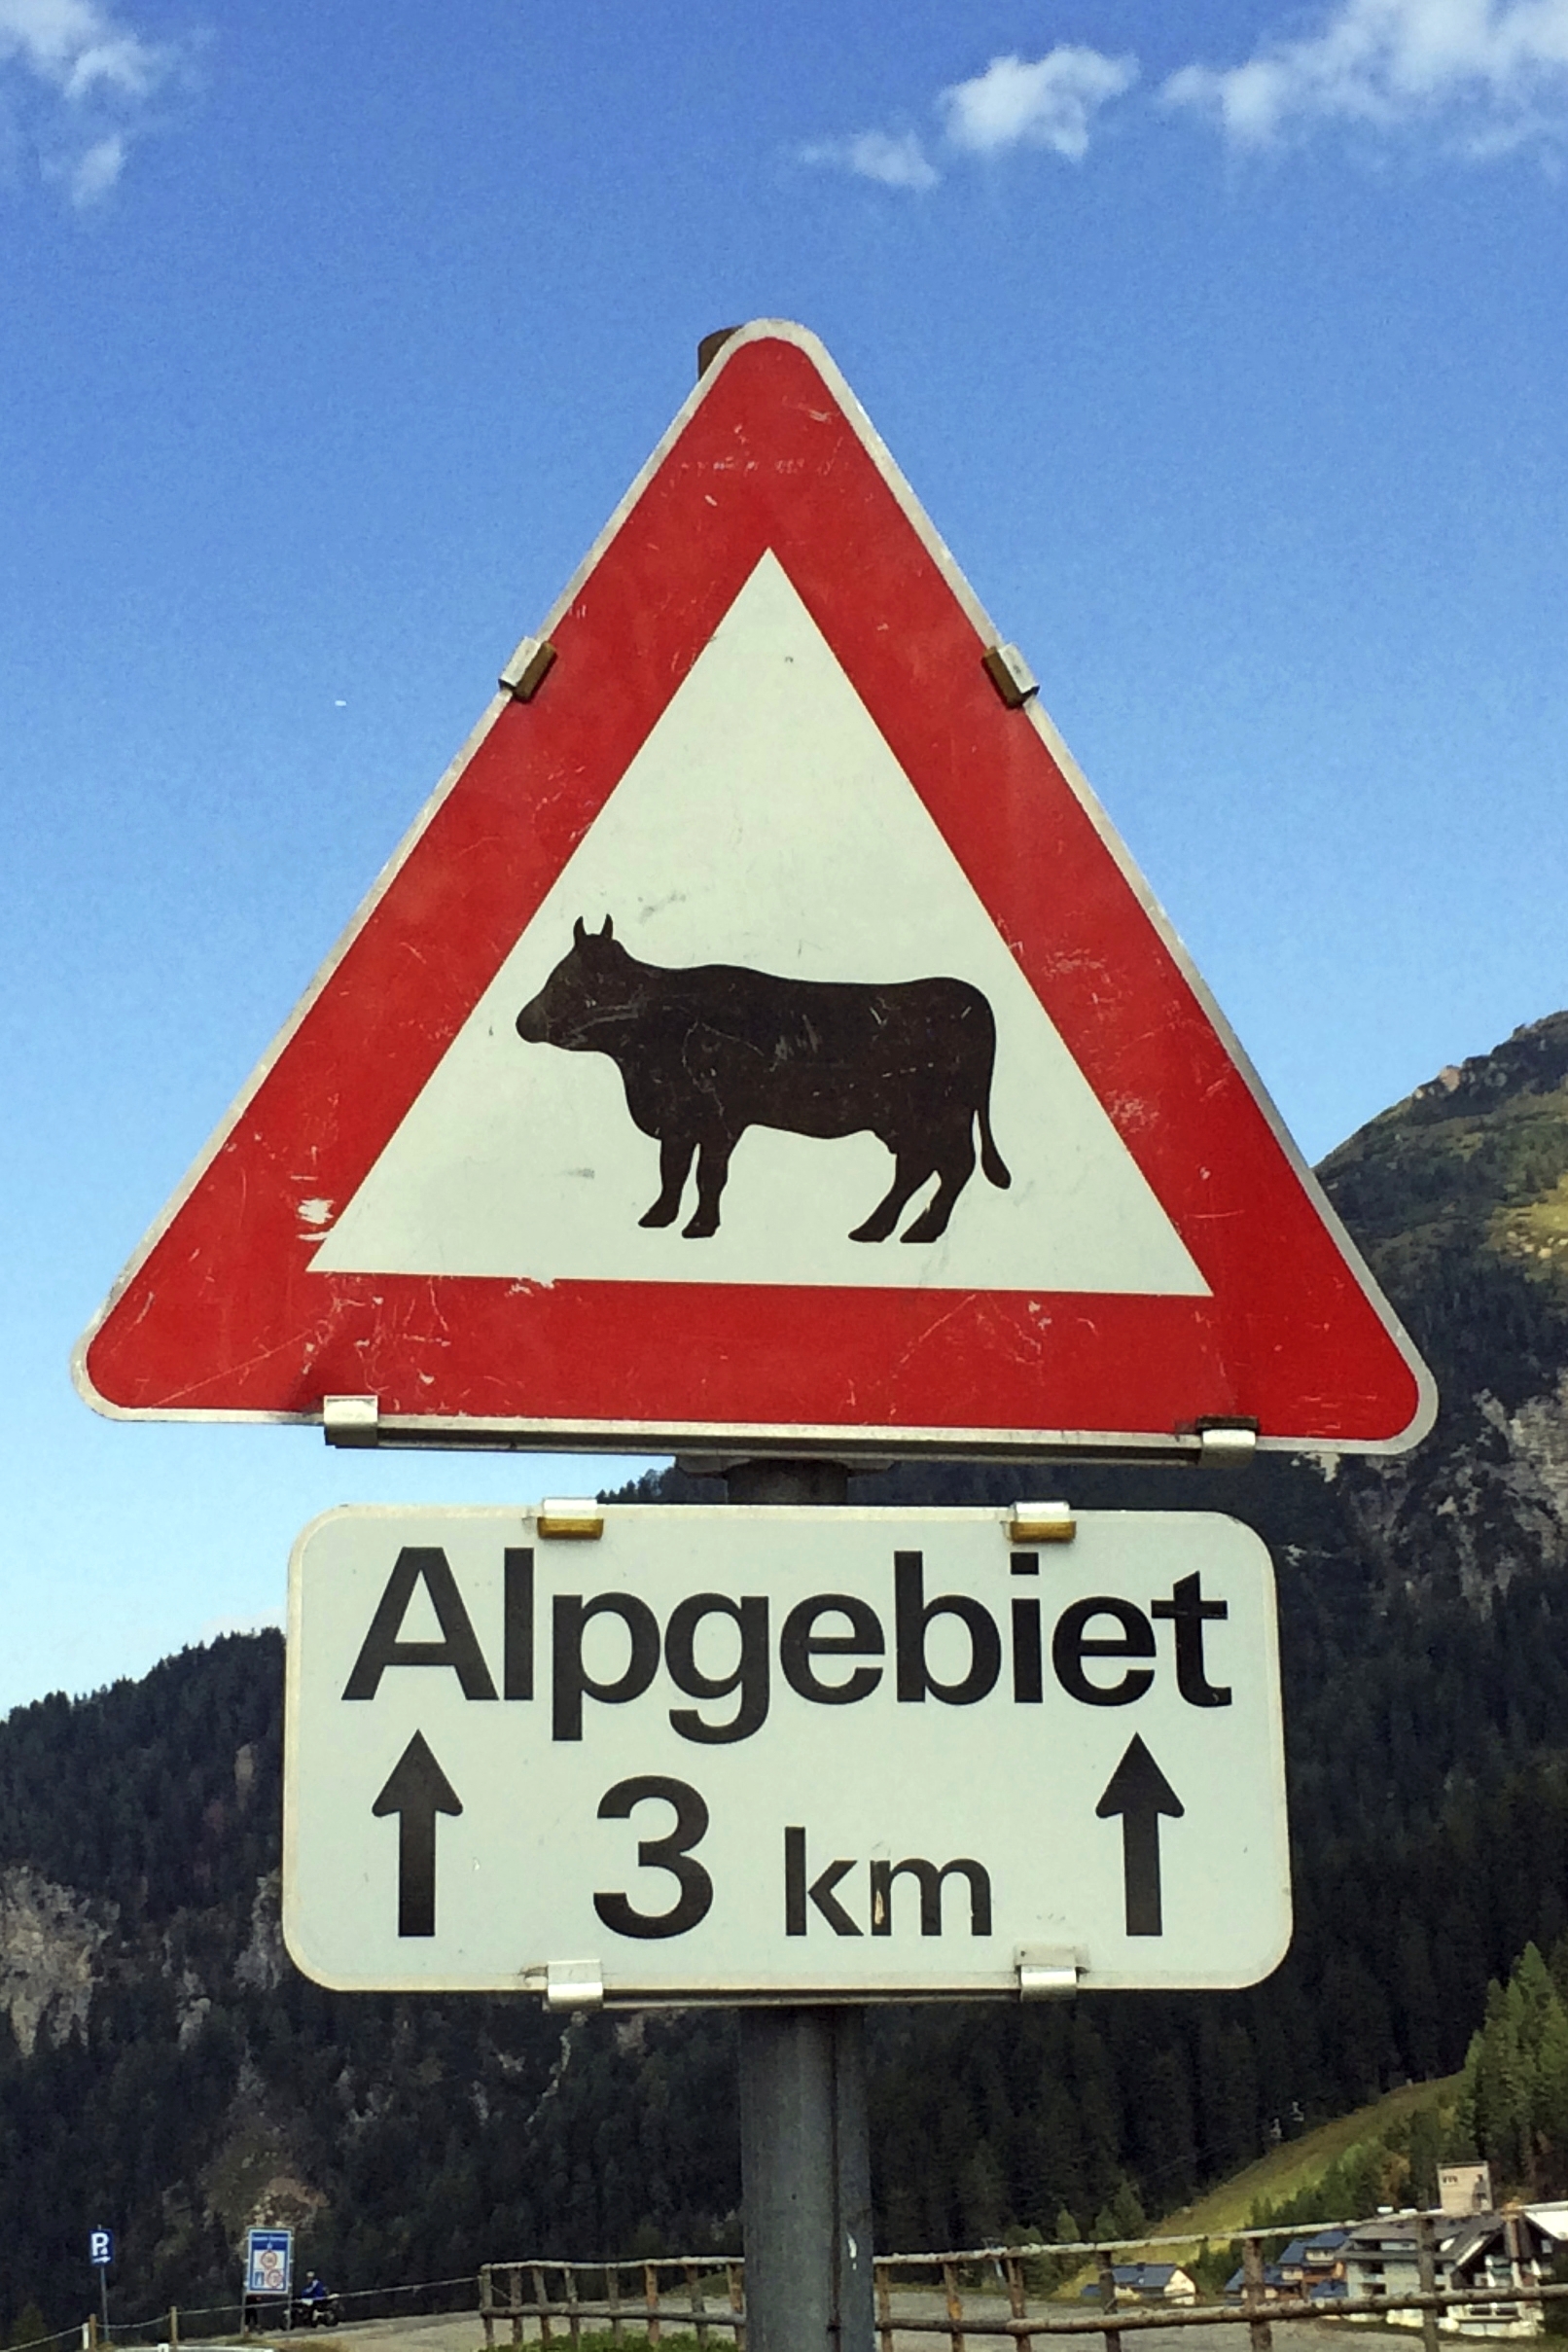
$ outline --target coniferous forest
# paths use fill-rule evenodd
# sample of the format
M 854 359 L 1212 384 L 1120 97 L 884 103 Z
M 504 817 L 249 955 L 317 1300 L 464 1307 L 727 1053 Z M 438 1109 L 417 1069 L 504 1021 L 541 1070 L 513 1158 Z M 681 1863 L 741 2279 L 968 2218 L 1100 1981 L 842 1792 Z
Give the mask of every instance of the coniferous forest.
M 1279 1575 L 1297 1923 L 1291 1955 L 1269 1982 L 1238 1995 L 1085 1996 L 1070 2004 L 884 2008 L 872 2013 L 877 2239 L 886 2248 L 977 2244 L 1016 2230 L 1132 2229 L 1291 2134 L 1401 2080 L 1469 2069 L 1463 2127 L 1526 2186 L 1554 2162 L 1559 2026 L 1546 1995 L 1568 1975 L 1568 1019 L 1559 1015 L 1437 1080 L 1345 1144 L 1321 1173 L 1438 1375 L 1444 1412 L 1417 1455 L 1384 1464 L 1265 1458 L 1239 1472 L 919 1466 L 857 1482 L 861 1500 L 960 1502 L 1058 1492 L 1077 1506 L 1229 1509 L 1260 1528 Z M 303 2257 L 342 2289 L 452 2276 L 512 2256 L 705 2250 L 738 2243 L 733 2024 L 720 2013 L 550 2018 L 531 2001 L 331 1996 L 297 1975 L 277 1932 L 282 1640 L 230 1637 L 83 1700 L 48 1697 L 0 1724 L 0 2327 L 31 2300 L 59 2328 L 89 2308 L 86 2229 L 105 2222 L 118 2231 L 117 2305 L 127 2315 L 232 2299 L 239 2236 L 253 2219 L 296 2225 Z M 693 1501 L 709 1491 L 669 1473 L 658 1491 Z

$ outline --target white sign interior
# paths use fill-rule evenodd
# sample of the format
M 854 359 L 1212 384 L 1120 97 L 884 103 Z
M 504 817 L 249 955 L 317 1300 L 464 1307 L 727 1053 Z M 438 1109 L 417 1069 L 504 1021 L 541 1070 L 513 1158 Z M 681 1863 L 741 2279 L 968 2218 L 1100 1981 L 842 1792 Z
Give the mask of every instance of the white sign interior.
M 1008 1512 L 606 1507 L 600 1541 L 554 1540 L 523 1510 L 349 1509 L 326 1515 L 301 1536 L 290 1567 L 283 1920 L 290 1952 L 307 1975 L 338 1989 L 536 1989 L 571 2001 L 998 1994 L 1035 1987 L 1225 1987 L 1256 1982 L 1279 1963 L 1290 1939 L 1290 1896 L 1273 1579 L 1265 1547 L 1239 1521 L 1210 1514 L 1080 1514 L 1070 1542 L 1028 1541 Z
M 310 1262 L 318 1270 L 510 1277 L 1206 1295 L 1206 1283 L 776 557 L 765 556 L 352 1200 L 309 1203 L 324 1235 Z M 633 957 L 663 969 L 733 963 L 793 980 L 882 983 L 947 976 L 979 988 L 994 1014 L 997 1043 L 988 1112 L 1009 1183 L 1001 1188 L 977 1169 L 945 1232 L 928 1247 L 870 1246 L 851 1237 L 889 1183 L 888 1153 L 869 1130 L 829 1140 L 756 1124 L 739 1142 L 718 1229 L 696 1243 L 675 1223 L 654 1229 L 640 1222 L 659 1189 L 659 1150 L 628 1117 L 620 1071 L 607 1054 L 521 1041 L 516 1019 L 571 949 L 577 921 L 595 933 L 605 918 Z

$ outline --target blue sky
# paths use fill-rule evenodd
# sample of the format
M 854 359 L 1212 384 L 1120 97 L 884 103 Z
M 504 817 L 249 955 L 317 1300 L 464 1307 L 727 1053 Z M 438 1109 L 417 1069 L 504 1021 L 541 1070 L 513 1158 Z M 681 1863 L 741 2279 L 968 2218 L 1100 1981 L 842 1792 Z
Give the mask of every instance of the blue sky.
M 275 1613 L 292 1533 L 327 1502 L 410 1496 L 486 1501 L 583 1488 L 609 1466 L 329 1455 L 310 1432 L 116 1427 L 87 1412 L 65 1373 L 69 1345 L 228 1103 L 485 702 L 499 663 L 547 608 L 687 391 L 700 334 L 754 315 L 797 316 L 824 337 L 1001 626 L 1030 657 L 1050 707 L 1311 1158 L 1447 1063 L 1563 1005 L 1565 653 L 1568 0 L 1216 0 L 1179 10 L 1123 0 L 947 5 L 532 9 L 510 0 L 325 9 L 291 0 L 0 0 L 0 750 L 10 847 L 0 876 L 11 978 L 0 1021 L 8 1240 L 3 1704 L 140 1670 L 219 1623 Z

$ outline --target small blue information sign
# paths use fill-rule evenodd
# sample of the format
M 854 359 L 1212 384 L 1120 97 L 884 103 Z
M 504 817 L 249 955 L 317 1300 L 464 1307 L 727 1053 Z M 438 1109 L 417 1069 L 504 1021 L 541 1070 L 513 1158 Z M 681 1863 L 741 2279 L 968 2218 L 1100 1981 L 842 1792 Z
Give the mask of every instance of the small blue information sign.
M 247 2232 L 245 2297 L 287 2297 L 291 2290 L 293 2232 L 288 2229 L 269 2229 L 253 2227 Z
M 114 2235 L 110 2228 L 96 2227 L 89 2230 L 89 2262 L 96 2266 L 110 2266 L 114 2260 Z

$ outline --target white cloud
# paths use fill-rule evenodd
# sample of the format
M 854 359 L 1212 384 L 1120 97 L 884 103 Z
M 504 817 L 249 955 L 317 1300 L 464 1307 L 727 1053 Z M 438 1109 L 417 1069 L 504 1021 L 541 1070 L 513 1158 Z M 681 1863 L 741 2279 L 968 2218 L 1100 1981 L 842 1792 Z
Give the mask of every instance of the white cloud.
M 1568 127 L 1568 0 L 1340 0 L 1316 32 L 1295 40 L 1272 40 L 1235 68 L 1190 65 L 1168 79 L 1159 94 L 1167 105 L 1194 108 L 1216 122 L 1234 146 L 1258 149 L 1274 143 L 1289 130 L 1326 120 L 1394 130 L 1415 124 L 1439 124 L 1462 151 L 1478 157 L 1506 152 L 1534 139 L 1559 139 Z
M 799 150 L 799 160 L 809 164 L 840 168 L 890 187 L 924 190 L 937 184 L 940 176 L 927 159 L 920 139 L 912 130 L 898 136 L 874 129 L 844 137 L 814 142 Z
M 89 145 L 78 159 L 68 178 L 73 202 L 80 208 L 95 203 L 111 190 L 120 178 L 127 155 L 127 139 L 124 132 L 111 132 Z
M 1568 0 L 1332 0 L 1314 30 L 1265 39 L 1250 57 L 1231 67 L 1191 63 L 1168 77 L 1158 93 L 1162 105 L 1206 116 L 1237 149 L 1264 149 L 1315 125 L 1336 122 L 1388 134 L 1421 126 L 1467 159 L 1486 160 L 1532 144 L 1568 146 Z M 1041 147 L 1068 161 L 1084 160 L 1104 108 L 1124 95 L 1140 78 L 1137 58 L 1062 43 L 1037 59 L 999 53 L 976 76 L 943 89 L 934 101 L 940 131 L 928 142 L 912 129 L 897 135 L 874 129 L 814 143 L 799 152 L 802 161 L 841 169 L 896 189 L 930 190 L 954 158 L 996 158 L 1021 147 Z M 78 9 L 92 0 L 0 0 L 0 24 L 8 8 Z
M 1087 153 L 1095 117 L 1103 106 L 1125 91 L 1138 77 L 1137 60 L 1129 56 L 1113 57 L 1085 46 L 1061 45 L 1031 63 L 1016 54 L 997 55 L 980 75 L 945 89 L 939 96 L 947 141 L 961 151 L 989 157 L 1019 145 L 1043 146 L 1069 160 L 1080 161 Z
M 65 186 L 72 203 L 83 210 L 101 200 L 121 178 L 132 142 L 153 126 L 152 105 L 186 70 L 189 51 L 180 44 L 152 42 L 117 18 L 99 0 L 0 0 L 0 89 L 16 102 L 38 150 L 45 177 Z
M 945 148 L 966 156 L 993 156 L 1019 145 L 1042 146 L 1074 162 L 1086 156 L 1097 112 L 1138 79 L 1138 62 L 1130 56 L 1113 58 L 1086 46 L 1061 45 L 1032 63 L 1015 54 L 995 56 L 981 74 L 940 91 L 936 103 Z M 854 135 L 815 141 L 798 151 L 799 161 L 838 169 L 899 189 L 927 190 L 942 178 L 917 131 L 893 134 L 873 128 Z

